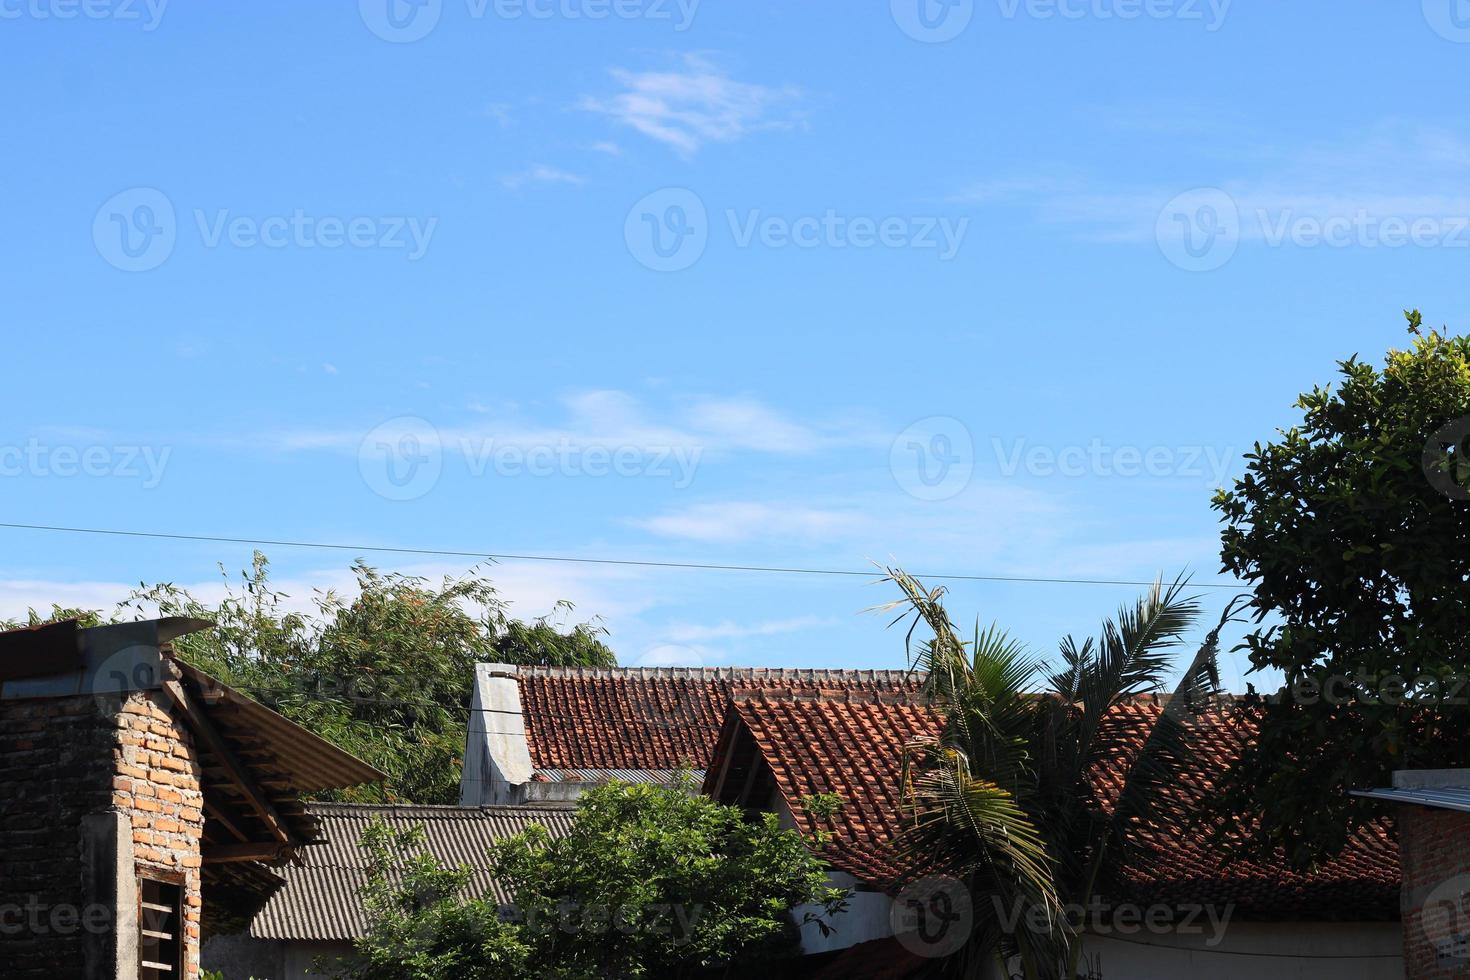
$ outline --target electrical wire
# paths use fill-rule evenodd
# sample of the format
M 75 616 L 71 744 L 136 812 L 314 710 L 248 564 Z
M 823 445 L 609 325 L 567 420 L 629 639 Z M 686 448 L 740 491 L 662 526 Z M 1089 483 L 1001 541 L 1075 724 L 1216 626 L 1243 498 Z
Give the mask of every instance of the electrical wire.
M 0 522 L 0 528 L 76 534 L 181 541 L 409 555 L 427 557 L 473 558 L 479 560 L 553 563 L 818 576 L 873 577 L 875 571 L 846 569 L 598 558 L 557 555 L 520 554 L 387 546 L 358 545 L 290 540 L 47 525 L 9 522 Z M 1149 587 L 1155 582 L 1140 580 L 975 574 L 915 574 L 915 579 L 936 581 L 959 581 L 1028 584 Z M 1192 588 L 1242 590 L 1244 585 L 1227 583 L 1191 583 Z

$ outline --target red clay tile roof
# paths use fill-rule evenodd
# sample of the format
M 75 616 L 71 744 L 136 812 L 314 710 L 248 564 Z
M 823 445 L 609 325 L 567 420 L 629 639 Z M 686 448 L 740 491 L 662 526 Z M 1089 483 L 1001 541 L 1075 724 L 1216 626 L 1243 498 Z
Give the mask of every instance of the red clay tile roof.
M 727 703 L 735 692 L 766 689 L 787 689 L 804 691 L 917 690 L 917 681 L 906 671 L 814 670 L 745 668 L 568 668 L 520 667 L 517 674 L 531 758 L 537 769 L 667 770 L 682 767 L 700 771 L 706 767 L 720 731 Z
M 870 697 L 862 693 L 846 697 L 815 697 L 772 692 L 737 696 L 729 708 L 753 738 L 770 768 L 783 799 L 808 833 L 815 829 L 801 812 L 801 797 L 832 792 L 845 802 L 834 818 L 833 839 L 823 854 L 833 866 L 865 882 L 886 883 L 899 874 L 890 845 L 901 829 L 902 812 L 900 787 L 902 748 L 907 742 L 940 734 L 940 718 L 915 698 Z M 712 791 L 718 760 L 707 777 L 705 791 Z
M 1398 918 L 1400 874 L 1397 846 L 1388 821 L 1378 820 L 1359 831 L 1340 855 L 1306 875 L 1290 871 L 1283 862 L 1269 865 L 1243 861 L 1226 862 L 1201 832 L 1174 835 L 1146 825 L 1135 830 L 1149 857 L 1126 868 L 1114 887 L 1116 900 L 1142 904 L 1233 903 L 1239 918 L 1270 919 L 1293 917 L 1363 920 Z M 1199 746 L 1227 765 L 1237 757 L 1242 743 L 1253 736 L 1255 728 L 1243 712 L 1217 713 L 1194 727 Z M 1141 746 L 1145 733 L 1163 711 L 1160 700 L 1146 697 L 1116 710 L 1137 735 L 1132 744 Z M 1097 772 L 1095 782 L 1102 805 L 1109 809 L 1121 787 L 1128 760 L 1120 758 Z M 1197 804 L 1207 787 L 1181 787 L 1174 800 L 1180 805 Z
M 800 808 L 801 796 L 830 791 L 847 801 L 837 816 L 833 842 L 824 853 L 833 866 L 873 885 L 886 886 L 900 872 L 890 847 L 900 828 L 901 746 L 908 740 L 937 732 L 940 725 L 928 710 L 914 703 L 894 704 L 859 697 L 805 698 L 775 695 L 738 697 L 731 705 L 732 715 L 704 788 L 711 792 L 722 759 L 747 732 L 772 770 L 779 791 L 805 832 L 815 829 Z M 1111 900 L 1174 905 L 1234 903 L 1237 918 L 1337 918 L 1353 920 L 1391 919 L 1397 916 L 1399 880 L 1397 850 L 1387 825 L 1379 822 L 1360 834 L 1341 856 L 1307 876 L 1280 866 L 1226 861 L 1201 833 L 1174 838 L 1152 827 L 1140 830 L 1145 857 L 1128 867 L 1109 891 Z M 1203 745 L 1226 760 L 1235 758 L 1242 730 L 1221 724 L 1206 727 Z M 1122 717 L 1138 731 L 1137 745 L 1162 709 L 1156 699 L 1142 699 L 1119 710 Z M 1099 771 L 1096 783 L 1100 803 L 1108 809 L 1120 786 L 1128 761 L 1122 757 Z M 1201 787 L 1181 787 L 1179 801 L 1196 804 Z

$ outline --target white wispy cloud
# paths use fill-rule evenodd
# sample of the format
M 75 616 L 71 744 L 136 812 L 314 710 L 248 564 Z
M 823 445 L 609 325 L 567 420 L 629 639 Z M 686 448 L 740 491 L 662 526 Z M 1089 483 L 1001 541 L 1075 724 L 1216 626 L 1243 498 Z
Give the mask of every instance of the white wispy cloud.
M 1234 123 L 1217 133 L 1202 124 L 1187 152 L 1169 150 L 1178 134 L 1165 131 L 1158 150 L 1179 158 L 1170 182 L 1118 187 L 1098 178 L 1045 173 L 990 177 L 972 182 L 951 196 L 953 203 L 1028 210 L 1041 222 L 1072 227 L 1078 239 L 1107 243 L 1153 243 L 1161 209 L 1176 196 L 1202 187 L 1225 190 L 1240 212 L 1240 239 L 1246 241 L 1269 239 L 1284 219 L 1354 218 L 1371 225 L 1390 218 L 1447 220 L 1470 218 L 1470 194 L 1464 190 L 1463 174 L 1470 163 L 1470 141 L 1455 132 L 1402 120 L 1386 120 L 1366 129 L 1329 139 L 1295 141 L 1242 136 Z
M 706 59 L 687 54 L 678 69 L 637 72 L 615 67 L 610 74 L 623 90 L 610 96 L 583 96 L 579 107 L 602 115 L 675 149 L 681 155 L 692 156 L 708 143 L 731 143 L 760 130 L 792 128 L 799 120 L 797 109 L 801 93 L 792 86 L 773 87 L 734 79 Z
M 713 641 L 777 635 L 827 627 L 834 623 L 832 617 L 802 616 L 788 619 L 759 621 L 751 623 L 738 623 L 728 619 L 714 624 L 673 623 L 664 628 L 664 632 L 672 642 L 682 644 L 701 644 Z
M 845 446 L 878 444 L 881 434 L 842 420 L 799 420 L 749 397 L 694 396 L 653 408 L 632 394 L 618 389 L 577 392 L 561 398 L 555 420 L 541 421 L 504 407 L 472 406 L 472 420 L 434 424 L 445 452 L 492 443 L 498 446 L 538 447 L 555 446 L 685 450 L 700 453 L 758 452 L 783 455 L 797 455 Z M 377 427 L 373 422 L 359 428 L 291 430 L 264 437 L 265 448 L 286 451 L 325 450 L 356 454 L 366 434 Z M 406 432 L 415 423 L 405 421 Z
M 556 184 L 580 186 L 586 182 L 585 177 L 544 164 L 537 163 L 515 173 L 504 175 L 499 179 L 502 186 L 511 190 L 519 189 L 529 184 Z
M 702 542 L 733 542 L 761 538 L 788 539 L 792 538 L 815 539 L 829 538 L 855 530 L 862 521 L 861 515 L 838 510 L 759 502 L 698 503 L 653 518 L 632 520 L 633 525 L 662 536 Z

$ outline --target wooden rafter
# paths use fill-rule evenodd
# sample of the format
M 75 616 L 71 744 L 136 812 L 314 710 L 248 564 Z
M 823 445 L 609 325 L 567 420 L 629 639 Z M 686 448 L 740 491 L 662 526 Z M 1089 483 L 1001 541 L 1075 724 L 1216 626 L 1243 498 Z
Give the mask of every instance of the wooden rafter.
M 169 679 L 162 686 L 187 717 L 196 735 L 222 765 L 231 783 L 238 788 L 252 808 L 279 842 L 294 847 L 300 844 L 291 834 L 279 812 L 256 784 L 254 778 L 233 751 L 210 719 L 191 697 L 179 679 Z

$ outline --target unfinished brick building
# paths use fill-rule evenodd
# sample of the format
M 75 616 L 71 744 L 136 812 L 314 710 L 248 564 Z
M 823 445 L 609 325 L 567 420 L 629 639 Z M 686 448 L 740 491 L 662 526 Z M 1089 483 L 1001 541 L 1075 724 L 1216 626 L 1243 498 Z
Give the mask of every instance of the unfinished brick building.
M 1353 795 L 1396 803 L 1403 881 L 1401 900 L 1405 970 L 1407 980 L 1450 980 L 1454 978 L 1470 978 L 1470 770 L 1406 770 L 1393 773 L 1393 787 L 1357 792 Z
M 382 780 L 383 774 L 176 658 L 170 641 L 211 624 L 176 618 L 83 629 L 74 621 L 0 634 L 0 886 L 0 977 L 58 980 L 148 980 L 198 977 L 201 935 L 245 921 L 283 882 L 274 870 L 318 837 L 318 823 L 301 801 L 312 793 Z

